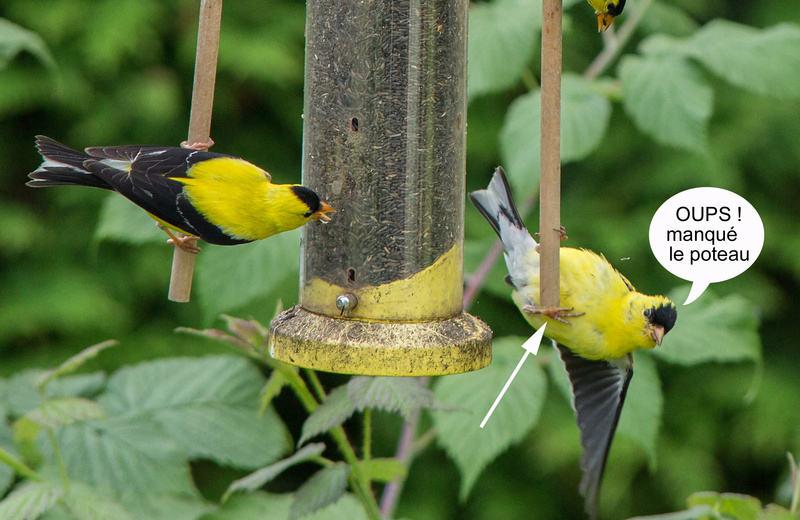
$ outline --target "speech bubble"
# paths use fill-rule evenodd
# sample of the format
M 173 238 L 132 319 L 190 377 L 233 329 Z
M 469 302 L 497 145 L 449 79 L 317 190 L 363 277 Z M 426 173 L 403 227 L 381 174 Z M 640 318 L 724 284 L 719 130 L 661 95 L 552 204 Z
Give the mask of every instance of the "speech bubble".
M 684 305 L 688 305 L 697 299 L 710 284 L 724 281 L 739 275 L 751 266 L 760 254 L 764 241 L 764 230 L 763 223 L 756 209 L 744 198 L 728 190 L 710 187 L 702 187 L 686 190 L 675 195 L 662 204 L 653 216 L 649 231 L 649 238 L 652 251 L 663 267 L 676 276 L 692 282 L 692 287 Z

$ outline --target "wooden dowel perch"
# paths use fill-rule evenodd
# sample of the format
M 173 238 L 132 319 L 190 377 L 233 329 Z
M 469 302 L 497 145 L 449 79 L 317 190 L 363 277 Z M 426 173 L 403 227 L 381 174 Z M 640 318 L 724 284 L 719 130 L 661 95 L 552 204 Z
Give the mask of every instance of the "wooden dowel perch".
M 540 307 L 545 308 L 555 308 L 560 306 L 559 280 L 560 276 L 559 249 L 562 236 L 560 229 L 560 167 L 561 157 L 560 153 L 561 135 L 560 129 L 561 109 L 562 43 L 562 0 L 543 0 L 542 50 L 541 100 L 540 200 Z
M 200 8 L 197 47 L 188 139 L 183 145 L 194 148 L 206 149 L 213 144 L 210 134 L 219 43 L 222 7 L 222 0 L 202 0 Z M 190 298 L 194 266 L 196 255 L 176 246 L 174 252 L 168 299 L 177 302 L 188 302 Z

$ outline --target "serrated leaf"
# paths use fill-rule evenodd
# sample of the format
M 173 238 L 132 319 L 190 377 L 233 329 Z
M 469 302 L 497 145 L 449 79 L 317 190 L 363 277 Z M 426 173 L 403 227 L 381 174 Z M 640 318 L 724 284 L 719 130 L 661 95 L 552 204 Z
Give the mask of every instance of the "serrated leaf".
M 386 483 L 391 481 L 398 477 L 406 476 L 407 470 L 406 465 L 394 458 L 373 458 L 367 461 L 361 461 L 361 465 L 363 472 L 367 475 L 369 480 Z
M 765 95 L 786 99 L 794 99 L 800 97 L 800 26 L 786 23 L 763 29 L 759 29 L 725 20 L 715 20 L 708 23 L 694 34 L 686 43 L 686 51 L 710 70 L 732 84 Z
M 268 295 L 287 278 L 297 278 L 299 270 L 299 253 L 300 231 L 296 230 L 276 235 L 264 240 L 236 247 L 206 247 L 198 258 L 196 270 L 197 285 L 196 292 L 203 306 L 207 317 L 214 318 L 220 314 L 237 309 L 258 298 Z
M 70 486 L 70 492 L 64 496 L 64 503 L 76 520 L 133 520 L 134 516 L 119 503 L 105 496 L 100 495 L 90 487 L 82 484 L 73 482 Z
M 347 480 L 350 470 L 348 465 L 340 462 L 321 469 L 305 482 L 297 491 L 289 513 L 290 520 L 297 520 L 322 509 L 338 501 L 342 497 L 347 486 Z
M 643 57 L 630 55 L 623 58 L 619 67 L 619 76 L 622 83 L 624 94 L 623 104 L 626 112 L 641 130 L 660 143 L 700 151 L 707 149 L 707 125 L 712 113 L 713 91 L 690 62 L 683 57 L 672 55 L 648 55 Z
M 34 520 L 53 507 L 62 495 L 61 490 L 47 483 L 27 482 L 18 486 L 0 502 L 0 517 L 4 520 Z
M 677 305 L 678 317 L 675 327 L 664 339 L 663 345 L 653 350 L 653 354 L 669 362 L 682 365 L 690 365 L 713 361 L 722 362 L 745 361 L 759 361 L 761 357 L 761 343 L 758 331 L 759 324 L 753 305 L 739 295 L 731 295 L 716 299 L 713 293 L 707 290 L 698 300 L 687 306 L 676 303 L 685 301 L 689 288 L 683 287 L 670 292 L 669 296 Z
M 22 416 L 32 409 L 42 405 L 42 393 L 36 388 L 46 372 L 38 370 L 24 370 L 14 374 L 9 380 L 7 392 L 7 397 L 10 413 L 14 416 Z M 106 380 L 105 374 L 98 372 L 93 373 L 61 377 L 50 382 L 45 389 L 45 398 L 74 397 L 91 397 L 101 390 Z
M 66 375 L 74 372 L 86 363 L 87 361 L 96 357 L 104 350 L 113 346 L 117 346 L 119 342 L 115 340 L 108 340 L 97 344 L 93 345 L 84 349 L 77 354 L 69 358 L 54 369 L 44 372 L 36 383 L 37 388 L 44 388 L 52 381 Z
M 161 430 L 191 456 L 208 458 L 224 464 L 245 468 L 255 468 L 276 461 L 287 447 L 287 433 L 285 427 L 273 411 L 258 417 L 258 393 L 265 380 L 255 366 L 246 360 L 230 356 L 201 358 L 178 358 L 146 363 L 121 369 L 109 379 L 107 390 L 101 401 L 110 417 L 113 413 L 130 415 L 138 414 L 159 424 Z
M 381 377 L 369 377 L 360 376 L 352 378 L 347 384 L 348 400 L 352 408 L 356 411 L 362 411 L 368 407 L 391 412 L 398 412 L 406 421 L 410 421 L 413 412 L 422 408 L 431 408 L 437 406 L 436 399 L 432 391 L 421 385 L 417 379 L 413 378 Z
M 301 438 L 298 442 L 298 446 L 302 445 L 309 439 L 332 428 L 341 424 L 353 414 L 354 410 L 348 399 L 347 387 L 344 385 L 335 389 L 328 394 L 325 400 L 306 420 L 303 425 Z
M 490 3 L 471 4 L 469 11 L 468 46 L 469 65 L 468 70 L 468 95 L 470 99 L 483 94 L 501 91 L 514 85 L 519 79 L 532 57 L 541 25 L 541 2 L 526 0 L 496 0 Z
M 105 417 L 103 409 L 96 403 L 87 399 L 79 398 L 61 398 L 49 400 L 26 414 L 26 417 L 32 422 L 44 427 L 68 426 L 78 421 L 91 420 L 99 420 Z
M 465 500 L 480 474 L 487 465 L 512 444 L 519 441 L 535 426 L 545 399 L 547 384 L 542 369 L 531 358 L 520 370 L 483 429 L 479 425 L 525 352 L 522 345 L 527 338 L 505 337 L 493 341 L 493 359 L 490 366 L 475 372 L 444 377 L 437 379 L 434 393 L 438 399 L 464 410 L 449 412 L 434 410 L 432 414 L 438 443 L 455 462 L 462 476 L 460 499 Z
M 244 477 L 233 482 L 228 488 L 223 496 L 223 501 L 226 501 L 231 494 L 237 491 L 251 491 L 260 488 L 291 466 L 304 462 L 321 455 L 325 448 L 325 445 L 321 443 L 316 443 L 305 446 L 289 457 L 269 466 L 260 469 Z
M 499 138 L 503 163 L 513 188 L 519 199 L 535 190 L 539 182 L 541 121 L 541 96 L 540 89 L 518 97 L 508 110 Z M 562 79 L 561 145 L 562 164 L 585 158 L 599 145 L 605 134 L 611 114 L 611 106 L 609 101 L 595 91 L 593 82 L 575 75 L 565 74 Z
M 3 18 L 0 18 L 0 71 L 4 68 L 10 60 L 14 58 L 17 54 L 23 51 L 27 51 L 35 57 L 44 65 L 51 68 L 55 68 L 55 62 L 44 40 L 36 33 L 26 29 Z

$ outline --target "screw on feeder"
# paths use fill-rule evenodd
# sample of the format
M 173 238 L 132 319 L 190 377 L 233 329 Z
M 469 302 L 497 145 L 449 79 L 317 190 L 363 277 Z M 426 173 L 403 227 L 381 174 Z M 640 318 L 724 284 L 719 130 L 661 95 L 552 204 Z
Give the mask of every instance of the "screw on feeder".
M 340 316 L 344 315 L 345 312 L 348 312 L 353 309 L 358 305 L 358 298 L 354 294 L 350 293 L 346 293 L 337 297 L 336 302 L 336 307 L 341 311 Z

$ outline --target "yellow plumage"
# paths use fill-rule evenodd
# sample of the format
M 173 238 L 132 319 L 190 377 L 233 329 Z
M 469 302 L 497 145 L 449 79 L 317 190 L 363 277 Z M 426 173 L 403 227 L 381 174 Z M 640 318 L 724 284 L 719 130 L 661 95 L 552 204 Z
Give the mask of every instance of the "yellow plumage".
M 587 0 L 590 5 L 594 8 L 598 21 L 598 31 L 605 31 L 610 27 L 615 17 L 621 14 L 625 6 L 626 0 Z

